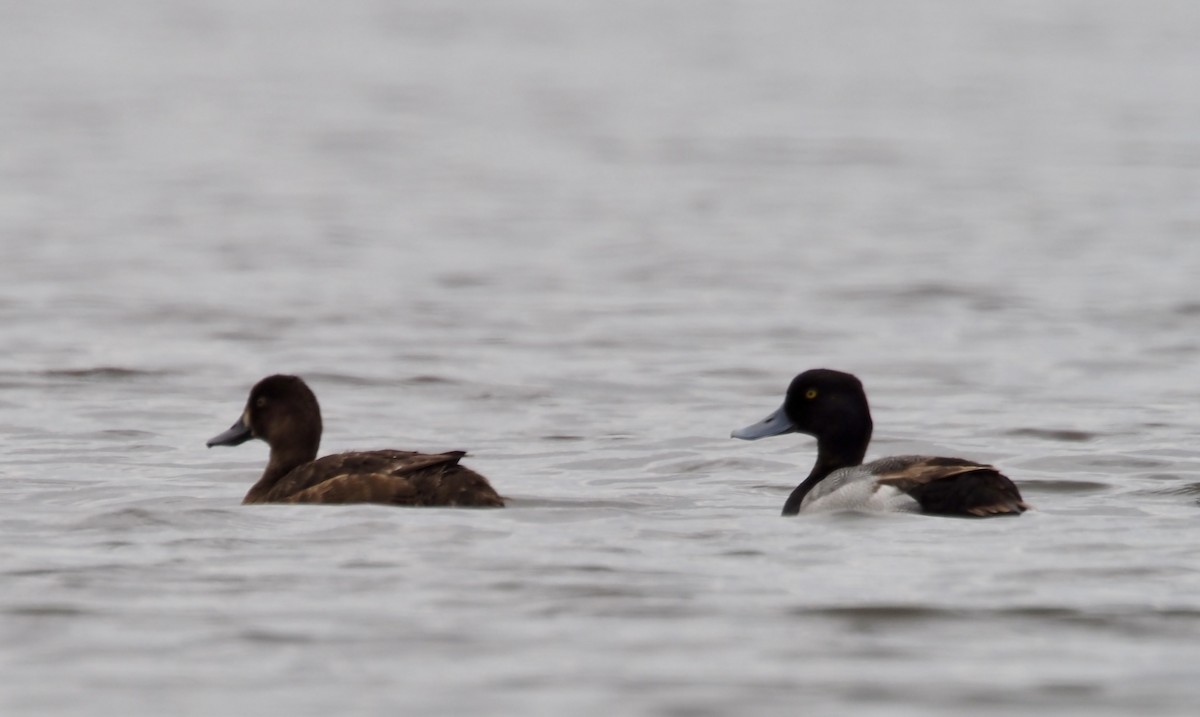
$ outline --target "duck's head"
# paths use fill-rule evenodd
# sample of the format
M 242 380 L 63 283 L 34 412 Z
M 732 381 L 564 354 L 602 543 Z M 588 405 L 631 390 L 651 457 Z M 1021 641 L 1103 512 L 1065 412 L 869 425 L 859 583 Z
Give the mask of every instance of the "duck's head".
M 252 388 L 243 413 L 231 428 L 208 441 L 207 446 L 237 446 L 253 438 L 264 440 L 274 448 L 283 444 L 311 447 L 314 452 L 319 444 L 322 428 L 320 410 L 316 397 L 301 378 L 289 375 L 272 375 L 261 380 Z
M 796 376 L 789 386 L 782 406 L 763 420 L 732 432 L 731 437 L 749 440 L 797 432 L 817 437 L 819 443 L 832 442 L 836 443 L 861 444 L 864 450 L 870 438 L 872 425 L 867 399 L 861 382 L 852 374 L 829 369 L 811 369 Z

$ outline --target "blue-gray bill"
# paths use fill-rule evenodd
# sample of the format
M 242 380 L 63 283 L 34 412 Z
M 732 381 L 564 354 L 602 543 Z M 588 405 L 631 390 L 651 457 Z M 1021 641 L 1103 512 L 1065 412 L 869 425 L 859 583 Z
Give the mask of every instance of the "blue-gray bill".
M 733 431 L 730 437 L 746 440 L 752 440 L 794 432 L 797 430 L 784 411 L 783 407 L 780 408 L 762 420 L 749 426 Z
M 224 446 L 237 446 L 253 438 L 252 431 L 243 418 L 239 418 L 229 429 L 207 441 L 206 446 L 211 447 L 219 445 Z

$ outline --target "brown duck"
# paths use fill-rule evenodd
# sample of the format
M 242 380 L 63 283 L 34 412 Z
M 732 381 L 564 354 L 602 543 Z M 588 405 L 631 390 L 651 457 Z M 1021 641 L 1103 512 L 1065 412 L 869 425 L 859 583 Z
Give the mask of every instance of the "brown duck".
M 387 450 L 342 453 L 316 458 L 323 428 L 317 397 L 298 376 L 273 375 L 260 380 L 252 389 L 242 415 L 230 429 L 208 441 L 207 446 L 235 446 L 257 437 L 270 445 L 270 460 L 261 478 L 247 493 L 242 503 L 374 503 L 415 506 L 503 507 L 503 500 L 483 476 L 458 463 L 465 453 L 460 451 L 435 454 Z
M 795 432 L 811 435 L 817 439 L 817 458 L 811 473 L 790 495 L 783 508 L 783 515 L 829 510 L 908 511 L 932 514 L 982 517 L 1020 514 L 1028 508 L 1015 484 L 994 467 L 965 459 L 915 455 L 887 457 L 863 464 L 873 426 L 864 389 L 855 375 L 827 369 L 812 369 L 797 376 L 789 386 L 783 405 L 764 420 L 733 432 L 731 437 L 749 440 Z

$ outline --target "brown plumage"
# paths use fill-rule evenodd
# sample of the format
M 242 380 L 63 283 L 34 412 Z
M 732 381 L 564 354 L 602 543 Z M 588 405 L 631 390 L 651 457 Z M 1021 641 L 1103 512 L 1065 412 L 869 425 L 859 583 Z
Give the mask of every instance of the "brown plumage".
M 435 454 L 388 450 L 349 452 L 316 458 L 322 430 L 320 411 L 314 394 L 299 377 L 276 375 L 262 379 L 252 390 L 242 415 L 228 431 L 211 439 L 207 445 L 237 445 L 256 437 L 269 443 L 272 452 L 263 475 L 247 494 L 242 503 L 373 503 L 416 506 L 503 507 L 503 500 L 483 476 L 458 463 L 465 453 L 460 451 Z
M 925 513 L 947 515 L 968 515 L 979 517 L 1006 514 L 1020 514 L 1030 507 L 1022 498 L 1015 485 L 994 467 L 958 458 L 922 456 L 883 458 L 866 466 L 876 478 L 876 484 L 892 486 L 914 498 Z

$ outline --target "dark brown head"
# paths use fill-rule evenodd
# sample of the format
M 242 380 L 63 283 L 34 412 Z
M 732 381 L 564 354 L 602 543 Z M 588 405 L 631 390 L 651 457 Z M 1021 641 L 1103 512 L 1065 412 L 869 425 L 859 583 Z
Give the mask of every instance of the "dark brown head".
M 859 379 L 848 373 L 827 369 L 811 369 L 795 377 L 788 388 L 783 405 L 764 420 L 733 432 L 732 437 L 748 440 L 794 432 L 804 433 L 818 438 L 819 451 L 845 464 L 854 465 L 861 461 L 871 436 L 873 426 L 864 389 Z
M 216 445 L 231 446 L 239 445 L 253 438 L 264 440 L 275 450 L 279 448 L 304 451 L 316 455 L 322 431 L 322 423 L 319 406 L 315 396 L 300 377 L 285 375 L 272 375 L 261 380 L 252 388 L 242 415 L 230 429 L 208 441 L 209 448 Z

